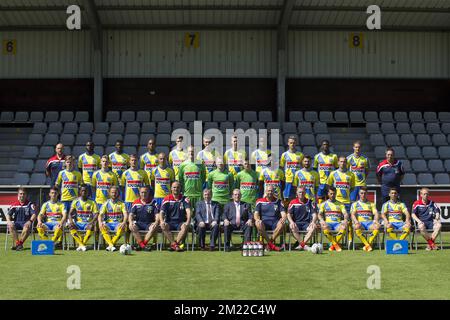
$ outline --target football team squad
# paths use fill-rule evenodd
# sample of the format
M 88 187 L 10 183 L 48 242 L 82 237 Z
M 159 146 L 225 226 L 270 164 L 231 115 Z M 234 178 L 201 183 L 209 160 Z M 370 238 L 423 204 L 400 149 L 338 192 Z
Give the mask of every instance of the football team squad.
M 64 145 L 56 144 L 55 155 L 48 160 L 46 170 L 50 183 L 49 199 L 38 210 L 28 198 L 26 188 L 19 188 L 17 201 L 12 204 L 6 215 L 8 230 L 13 238 L 13 250 L 21 250 L 34 225 L 41 239 L 54 241 L 57 248 L 62 247 L 63 231 L 68 230 L 76 243 L 77 251 L 86 251 L 90 237 L 101 233 L 108 251 L 115 251 L 121 236 L 127 244 L 132 233 L 135 240 L 135 249 L 149 251 L 156 234 L 161 231 L 170 243 L 168 250 L 183 251 L 185 240 L 190 230 L 196 231 L 200 250 L 215 250 L 220 232 L 224 233 L 224 251 L 230 252 L 232 231 L 240 231 L 243 241 L 249 241 L 257 235 L 264 240 L 267 250 L 280 251 L 275 240 L 288 228 L 297 242 L 294 247 L 298 250 L 306 250 L 315 233 L 321 230 L 329 243 L 328 250 L 340 252 L 346 233 L 347 243 L 352 243 L 354 234 L 362 241 L 364 251 L 370 252 L 379 232 L 385 232 L 391 239 L 405 239 L 414 225 L 427 241 L 427 250 L 438 250 L 435 240 L 441 228 L 439 207 L 429 198 L 429 189 L 423 188 L 420 192 L 420 200 L 413 202 L 411 212 L 400 199 L 400 187 L 404 172 L 401 161 L 396 159 L 393 148 L 386 148 L 386 158 L 376 167 L 376 175 L 381 188 L 383 203 L 380 211 L 373 202 L 369 201 L 366 180 L 370 167 L 369 160 L 361 152 L 361 142 L 354 141 L 352 155 L 341 156 L 331 153 L 329 141 L 322 141 L 319 152 L 313 158 L 298 151 L 296 136 L 288 137 L 288 149 L 277 161 L 268 149 L 264 137 L 259 140 L 259 148 L 248 157 L 244 151 L 238 149 L 238 136 L 231 137 L 231 147 L 222 155 L 217 155 L 211 147 L 211 138 L 203 137 L 204 148 L 196 156 L 193 145 L 183 149 L 183 137 L 177 137 L 175 148 L 168 154 L 155 152 L 156 140 L 148 140 L 148 152 L 140 156 L 124 154 L 122 141 L 117 141 L 113 154 L 100 156 L 94 153 L 94 144 L 87 141 L 86 150 L 77 160 L 74 156 L 64 154 Z M 209 246 L 205 241 L 207 230 L 210 234 Z

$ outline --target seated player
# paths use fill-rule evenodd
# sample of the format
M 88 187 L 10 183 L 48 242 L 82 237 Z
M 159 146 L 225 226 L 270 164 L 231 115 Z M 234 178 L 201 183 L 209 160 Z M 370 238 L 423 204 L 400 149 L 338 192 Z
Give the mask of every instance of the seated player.
M 372 251 L 372 244 L 377 235 L 378 235 L 380 226 L 378 222 L 379 220 L 379 215 L 375 204 L 371 202 L 367 199 L 367 188 L 362 185 L 359 189 L 359 195 L 358 193 L 359 200 L 353 203 L 350 212 L 356 234 L 364 244 L 363 251 Z M 370 230 L 373 232 L 367 241 L 362 232 L 362 230 Z
M 306 198 L 307 191 L 305 187 L 301 186 L 297 188 L 296 196 L 297 195 L 296 199 L 294 199 L 289 203 L 288 212 L 288 218 L 291 231 L 294 237 L 299 243 L 299 246 L 295 249 L 302 250 L 308 250 L 309 248 L 306 244 L 310 240 L 314 233 L 316 229 L 317 217 L 317 209 L 315 203 L 310 199 Z M 307 231 L 307 233 L 302 241 L 299 231 Z
M 126 209 L 125 205 L 119 198 L 119 190 L 117 186 L 112 186 L 109 191 L 110 199 L 101 207 L 98 218 L 99 228 L 102 234 L 104 239 L 109 246 L 105 250 L 112 252 L 116 250 L 115 245 L 122 235 L 126 230 L 126 226 L 128 221 L 128 213 Z M 112 239 L 109 232 L 116 232 Z
M 389 194 L 390 200 L 383 204 L 381 214 L 385 224 L 387 232 L 391 239 L 397 239 L 397 235 L 393 230 L 401 230 L 403 231 L 399 238 L 401 240 L 405 239 L 408 235 L 410 231 L 411 226 L 410 221 L 410 214 L 405 204 L 399 201 L 398 196 L 398 192 L 396 188 L 390 188 Z M 403 222 L 403 214 L 407 218 Z
M 319 209 L 318 215 L 320 223 L 322 229 L 324 234 L 327 238 L 332 244 L 329 249 L 329 251 L 334 251 L 341 252 L 342 250 L 339 244 L 347 229 L 348 219 L 348 214 L 344 205 L 336 200 L 336 189 L 332 186 L 328 186 L 328 200 L 320 204 Z M 331 231 L 336 231 L 338 232 L 336 236 L 332 235 Z
M 19 251 L 23 250 L 23 244 L 30 234 L 36 217 L 36 209 L 35 204 L 27 199 L 27 193 L 26 189 L 22 187 L 18 189 L 18 200 L 12 203 L 5 216 L 7 222 L 7 226 L 15 244 L 11 249 L 14 250 Z M 20 237 L 18 236 L 17 231 L 21 231 Z
M 57 187 L 51 187 L 50 189 L 49 196 L 50 200 L 46 202 L 42 205 L 41 209 L 37 218 L 38 222 L 37 226 L 37 230 L 39 235 L 42 240 L 48 240 L 47 231 L 53 231 L 54 234 L 51 240 L 57 243 L 58 247 L 62 246 L 62 241 L 63 227 L 66 221 L 67 215 L 64 204 L 58 201 L 58 195 L 59 195 Z
M 427 246 L 426 250 L 439 250 L 435 243 L 435 240 L 441 229 L 440 214 L 440 210 L 436 203 L 429 198 L 429 188 L 422 188 L 420 191 L 420 200 L 415 201 L 413 205 L 412 213 L 412 217 L 417 223 L 420 232 L 427 242 Z M 431 236 L 426 230 L 434 230 Z
M 74 239 L 78 245 L 77 251 L 86 251 L 87 249 L 86 245 L 92 234 L 95 228 L 98 218 L 98 213 L 97 204 L 93 201 L 89 199 L 89 187 L 84 184 L 80 186 L 79 193 L 80 197 L 72 202 L 71 208 L 68 216 L 69 222 L 69 226 L 70 232 Z M 85 231 L 84 239 L 77 231 Z
M 159 221 L 158 216 L 158 206 L 155 200 L 151 198 L 149 188 L 144 186 L 139 188 L 139 194 L 140 198 L 134 201 L 129 216 L 129 228 L 138 243 L 137 251 L 141 250 L 150 251 L 151 247 L 146 247 L 150 239 L 154 236 L 158 229 L 158 225 Z M 139 231 L 145 231 L 146 233 L 143 240 Z
M 254 216 L 256 228 L 262 236 L 267 242 L 267 249 L 275 251 L 280 251 L 280 248 L 274 244 L 275 240 L 282 232 L 286 219 L 286 213 L 282 201 L 275 196 L 274 186 L 270 185 L 266 187 L 265 192 L 266 196 L 257 200 Z M 270 239 L 265 230 L 273 231 L 272 237 Z
M 164 199 L 160 211 L 160 217 L 161 229 L 171 244 L 169 250 L 172 251 L 183 251 L 181 245 L 185 239 L 191 223 L 191 208 L 189 199 L 182 195 L 180 182 L 177 181 L 171 184 L 171 194 Z M 176 241 L 175 242 L 170 231 L 179 231 Z

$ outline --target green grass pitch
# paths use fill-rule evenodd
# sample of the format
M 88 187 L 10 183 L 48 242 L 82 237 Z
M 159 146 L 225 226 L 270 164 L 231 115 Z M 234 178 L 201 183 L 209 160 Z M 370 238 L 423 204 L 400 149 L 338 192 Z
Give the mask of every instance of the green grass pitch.
M 306 252 L 271 252 L 265 257 L 243 258 L 238 250 L 230 253 L 216 252 L 134 252 L 129 256 L 103 251 L 92 251 L 82 252 L 58 250 L 55 256 L 32 256 L 30 250 L 20 252 L 0 250 L 0 263 L 2 267 L 0 299 L 216 299 L 450 299 L 449 285 L 450 281 L 450 250 L 448 246 L 450 234 L 444 234 L 444 244 L 447 250 L 428 252 L 422 249 L 403 256 L 388 256 L 383 252 L 344 251 L 340 253 L 326 251 L 321 256 Z M 81 290 L 69 290 L 66 285 L 69 275 L 66 268 L 71 265 L 78 265 L 81 271 Z M 369 276 L 366 269 L 372 265 L 380 266 L 381 275 L 381 289 L 368 289 L 366 284 Z M 0 234 L 0 245 L 4 240 L 4 234 Z

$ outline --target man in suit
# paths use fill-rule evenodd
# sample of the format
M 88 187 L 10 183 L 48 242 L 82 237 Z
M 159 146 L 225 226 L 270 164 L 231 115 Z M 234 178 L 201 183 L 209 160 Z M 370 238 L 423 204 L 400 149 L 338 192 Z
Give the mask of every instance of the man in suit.
M 201 250 L 205 250 L 205 239 L 207 227 L 211 231 L 210 240 L 210 251 L 213 251 L 215 248 L 215 244 L 218 238 L 219 232 L 220 213 L 219 206 L 218 202 L 212 201 L 212 193 L 210 189 L 205 189 L 203 192 L 203 200 L 198 201 L 196 205 L 195 213 L 197 229 L 197 232 L 199 236 L 199 241 Z
M 250 241 L 252 232 L 253 222 L 252 220 L 253 216 L 251 211 L 251 207 L 248 203 L 241 202 L 241 193 L 239 189 L 234 189 L 232 195 L 233 200 L 225 205 L 224 210 L 224 223 L 225 245 L 225 252 L 231 252 L 230 244 L 231 234 L 233 230 L 241 230 L 244 234 L 244 241 Z

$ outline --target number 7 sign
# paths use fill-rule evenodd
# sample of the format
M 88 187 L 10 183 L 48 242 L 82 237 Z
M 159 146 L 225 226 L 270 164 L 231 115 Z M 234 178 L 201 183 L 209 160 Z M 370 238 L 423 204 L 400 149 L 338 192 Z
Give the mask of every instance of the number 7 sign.
M 185 47 L 190 48 L 198 48 L 199 46 L 199 32 L 186 32 L 184 38 Z

